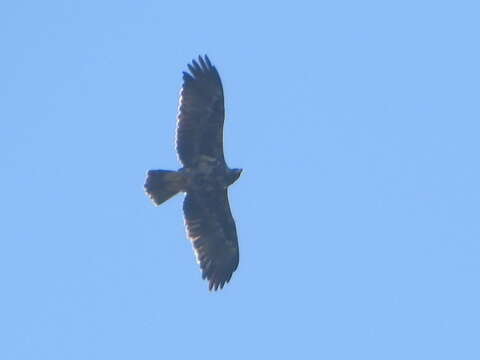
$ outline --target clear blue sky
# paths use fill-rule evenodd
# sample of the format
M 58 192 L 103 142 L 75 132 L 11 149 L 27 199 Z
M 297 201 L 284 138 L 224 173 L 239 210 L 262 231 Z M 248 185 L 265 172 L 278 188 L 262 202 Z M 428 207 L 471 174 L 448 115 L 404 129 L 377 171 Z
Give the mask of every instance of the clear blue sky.
M 0 360 L 189 359 L 480 359 L 480 141 L 479 4 L 473 1 L 381 1 L 279 2 L 45 1 L 13 1 L 0 4 L 0 164 L 1 225 L 0 230 Z M 178 169 L 174 146 L 174 129 L 182 71 L 193 57 L 206 52 L 221 72 L 226 94 L 227 122 L 224 131 L 228 164 L 246 169 L 229 194 L 240 237 L 241 263 L 232 280 L 221 293 L 209 293 L 184 234 L 181 195 L 156 209 L 143 193 L 144 174 L 148 168 Z

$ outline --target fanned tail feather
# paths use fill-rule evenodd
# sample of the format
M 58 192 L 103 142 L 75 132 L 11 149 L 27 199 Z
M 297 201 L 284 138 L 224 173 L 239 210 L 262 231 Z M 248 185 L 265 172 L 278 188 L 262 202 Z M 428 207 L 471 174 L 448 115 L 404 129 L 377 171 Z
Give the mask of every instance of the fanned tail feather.
M 183 174 L 176 171 L 160 170 L 150 170 L 148 172 L 144 187 L 147 194 L 157 206 L 169 199 L 184 189 L 184 178 Z

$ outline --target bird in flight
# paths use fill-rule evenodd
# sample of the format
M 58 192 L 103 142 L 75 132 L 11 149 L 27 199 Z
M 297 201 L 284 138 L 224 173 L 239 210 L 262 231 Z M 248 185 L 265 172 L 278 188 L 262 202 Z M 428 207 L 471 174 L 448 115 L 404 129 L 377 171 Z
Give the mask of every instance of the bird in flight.
M 183 208 L 187 236 L 190 240 L 202 272 L 202 278 L 209 282 L 209 290 L 221 289 L 229 281 L 239 262 L 239 251 L 236 227 L 229 205 L 228 194 L 228 187 L 239 178 L 242 169 L 230 169 L 225 162 L 223 147 L 223 127 L 225 115 L 223 89 L 220 77 L 216 68 L 206 55 L 188 64 L 189 72 L 183 72 L 183 84 L 180 95 L 176 134 L 176 150 L 183 167 L 176 171 L 160 170 L 152 170 L 148 171 L 144 187 L 147 194 L 157 206 L 180 192 L 185 193 Z

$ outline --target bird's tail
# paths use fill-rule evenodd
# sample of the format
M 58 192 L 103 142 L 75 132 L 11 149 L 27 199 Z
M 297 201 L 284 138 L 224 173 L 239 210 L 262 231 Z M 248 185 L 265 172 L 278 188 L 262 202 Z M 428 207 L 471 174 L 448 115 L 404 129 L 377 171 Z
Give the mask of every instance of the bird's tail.
M 185 185 L 185 178 L 183 174 L 177 171 L 159 170 L 150 170 L 148 172 L 144 187 L 145 190 L 148 195 L 157 206 L 169 199 L 184 189 Z

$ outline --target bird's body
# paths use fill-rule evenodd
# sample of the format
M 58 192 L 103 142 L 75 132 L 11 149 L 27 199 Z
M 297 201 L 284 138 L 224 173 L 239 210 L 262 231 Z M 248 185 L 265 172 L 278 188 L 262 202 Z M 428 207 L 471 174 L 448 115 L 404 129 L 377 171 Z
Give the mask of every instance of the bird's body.
M 184 166 L 177 171 L 149 170 L 145 184 L 145 190 L 157 206 L 180 192 L 186 193 L 183 207 L 187 234 L 191 241 L 198 261 L 202 270 L 202 276 L 209 281 L 209 288 L 216 290 L 229 281 L 239 262 L 239 254 L 236 227 L 229 206 L 227 188 L 239 178 L 241 169 L 230 169 L 225 162 L 223 151 L 223 132 L 224 110 L 223 90 L 219 74 L 206 55 L 205 58 L 199 57 L 199 63 L 193 60 L 192 65 L 188 65 L 190 73 L 184 72 L 184 82 L 181 93 L 177 123 L 176 147 L 178 156 Z
M 198 190 L 210 191 L 213 189 L 224 189 L 231 185 L 238 177 L 241 173 L 236 169 L 230 169 L 220 163 L 215 159 L 207 156 L 203 156 L 199 159 L 200 161 L 193 167 L 183 167 L 177 171 L 185 175 L 186 183 L 184 192 L 193 191 L 200 191 Z

